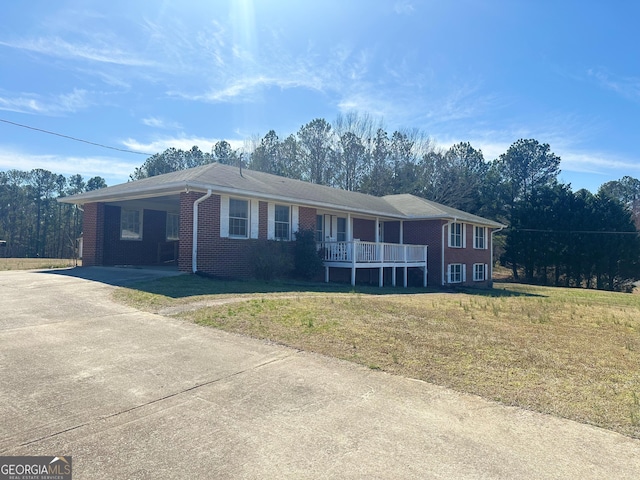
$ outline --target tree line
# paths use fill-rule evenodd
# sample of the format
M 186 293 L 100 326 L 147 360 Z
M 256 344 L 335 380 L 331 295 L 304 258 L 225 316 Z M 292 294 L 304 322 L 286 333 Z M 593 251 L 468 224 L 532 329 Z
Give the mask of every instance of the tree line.
M 74 258 L 76 251 L 76 240 L 80 237 L 82 229 L 82 212 L 77 206 L 56 202 L 57 198 L 106 187 L 105 179 L 97 176 L 85 181 L 81 175 L 62 176 L 43 169 L 34 169 L 30 171 L 13 170 L 0 172 L 0 240 L 7 242 L 0 252 L 0 256 L 13 257 Z
M 171 148 L 151 156 L 131 174 L 130 179 L 135 180 L 216 162 L 378 196 L 401 193 L 409 193 L 504 223 L 508 227 L 495 238 L 500 261 L 511 269 L 516 279 L 536 283 L 620 290 L 640 276 L 640 240 L 636 232 L 640 223 L 640 180 L 629 177 L 603 184 L 595 195 L 587 190 L 572 191 L 571 186 L 560 182 L 560 157 L 553 153 L 549 145 L 533 139 L 518 139 L 499 157 L 489 161 L 468 142 L 460 142 L 447 149 L 441 149 L 422 131 L 414 129 L 387 132 L 381 122 L 368 115 L 353 113 L 338 116 L 333 123 L 317 118 L 304 125 L 295 133 L 281 139 L 274 130 L 249 140 L 240 148 L 233 148 L 227 140 L 218 141 L 209 152 L 202 152 L 196 145 L 187 151 Z M 78 234 L 77 223 L 80 213 L 50 202 L 55 195 L 66 195 L 80 191 L 77 176 L 72 176 L 60 188 L 54 179 L 44 188 L 35 171 L 0 173 L 0 237 L 8 237 L 16 253 L 28 255 L 53 255 L 65 251 L 63 239 Z M 3 195 L 7 198 L 23 198 L 24 208 L 3 200 Z M 92 179 L 80 188 L 93 189 Z

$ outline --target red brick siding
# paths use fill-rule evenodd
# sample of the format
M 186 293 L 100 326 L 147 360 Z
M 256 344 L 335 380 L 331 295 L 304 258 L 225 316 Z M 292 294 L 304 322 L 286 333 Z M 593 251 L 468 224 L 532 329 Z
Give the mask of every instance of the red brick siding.
M 103 265 L 103 245 L 104 223 L 104 203 L 89 203 L 84 205 L 83 224 L 83 266 L 96 266 Z
M 375 242 L 376 238 L 375 227 L 375 221 L 358 218 L 353 218 L 353 238 L 363 241 Z
M 403 240 L 405 244 L 428 245 L 427 254 L 428 280 L 428 286 L 436 286 L 441 285 L 441 247 L 442 225 L 447 222 L 439 220 L 425 221 L 403 221 Z
M 268 239 L 268 202 L 259 201 L 259 225 L 258 238 L 264 240 Z
M 442 249 L 442 226 L 447 222 L 440 220 L 431 221 L 404 221 L 404 243 L 411 244 L 428 244 L 428 282 L 430 286 L 442 285 L 442 263 L 441 259 Z M 445 278 L 448 264 L 461 263 L 466 265 L 466 285 L 485 286 L 490 280 L 483 282 L 473 282 L 473 264 L 478 263 L 487 264 L 489 269 L 491 264 L 491 253 L 490 249 L 481 250 L 473 248 L 473 225 L 465 223 L 466 248 L 448 248 L 448 227 L 445 231 L 445 245 L 444 250 Z M 490 233 L 488 229 L 486 241 L 490 240 Z
M 466 265 L 466 284 L 470 285 L 483 286 L 492 280 L 477 282 L 473 281 L 473 265 L 477 263 L 486 264 L 488 269 L 487 276 L 491 268 L 492 259 L 491 258 L 491 251 L 489 248 L 485 249 L 477 249 L 473 248 L 474 240 L 473 236 L 474 232 L 474 226 L 470 224 L 465 224 L 466 248 L 450 248 L 445 245 L 445 276 L 446 270 L 448 264 L 461 263 Z M 485 241 L 488 247 L 490 240 L 490 229 L 487 229 L 487 237 Z M 445 238 L 446 243 L 448 246 L 448 238 Z
M 179 256 L 178 267 L 180 271 L 190 272 L 192 268 L 193 222 L 193 202 L 205 194 L 194 192 L 185 193 L 184 192 L 180 194 L 180 217 L 179 236 L 180 240 L 179 245 Z
M 310 230 L 315 231 L 316 227 L 316 223 L 317 211 L 315 208 L 303 207 L 299 207 L 299 230 Z

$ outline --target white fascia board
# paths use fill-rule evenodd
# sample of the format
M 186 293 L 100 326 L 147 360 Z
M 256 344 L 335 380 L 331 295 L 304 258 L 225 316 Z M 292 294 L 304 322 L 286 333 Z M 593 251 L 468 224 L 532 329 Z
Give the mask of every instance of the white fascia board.
M 276 195 L 265 194 L 247 190 L 243 190 L 229 187 L 213 186 L 208 186 L 205 184 L 199 184 L 189 183 L 188 187 L 192 190 L 201 190 L 206 191 L 209 187 L 216 193 L 221 193 L 238 196 L 285 203 L 324 209 L 335 211 L 341 211 L 347 213 L 358 213 L 373 217 L 381 217 L 399 220 L 406 219 L 406 216 L 399 214 L 395 215 L 384 212 L 380 212 L 372 210 L 349 208 L 342 205 L 334 204 L 323 202 L 310 202 L 299 198 Z
M 82 205 L 87 203 L 104 202 L 112 202 L 132 200 L 150 198 L 168 195 L 177 194 L 185 191 L 188 187 L 185 182 L 175 182 L 177 183 L 166 184 L 160 187 L 156 186 L 139 189 L 135 191 L 119 193 L 107 192 L 102 193 L 98 190 L 68 197 L 60 197 L 56 200 L 61 203 L 66 203 Z M 207 192 L 206 187 L 203 192 Z

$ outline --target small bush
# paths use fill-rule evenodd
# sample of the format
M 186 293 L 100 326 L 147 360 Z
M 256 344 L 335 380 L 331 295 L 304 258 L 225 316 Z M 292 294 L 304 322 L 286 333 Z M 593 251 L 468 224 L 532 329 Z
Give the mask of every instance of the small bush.
M 314 278 L 322 272 L 323 262 L 317 249 L 315 237 L 315 232 L 312 230 L 300 230 L 294 233 L 296 238 L 295 245 L 295 252 L 294 257 L 295 273 L 298 277 L 309 280 Z
M 252 248 L 251 253 L 251 261 L 255 277 L 260 280 L 267 281 L 288 276 L 293 268 L 291 254 L 290 250 L 285 242 L 270 240 L 262 240 L 257 242 Z

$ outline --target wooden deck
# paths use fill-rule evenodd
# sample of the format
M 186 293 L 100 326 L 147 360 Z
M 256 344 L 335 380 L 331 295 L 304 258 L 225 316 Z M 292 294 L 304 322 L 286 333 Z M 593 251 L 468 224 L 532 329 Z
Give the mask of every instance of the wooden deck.
M 355 285 L 356 272 L 358 268 L 379 268 L 379 285 L 383 287 L 383 273 L 385 267 L 392 267 L 392 285 L 396 286 L 396 278 L 397 268 L 402 268 L 404 275 L 403 285 L 407 287 L 407 271 L 411 266 L 423 269 L 424 285 L 427 286 L 427 245 L 412 245 L 376 242 L 367 242 L 355 240 L 342 242 L 331 241 L 317 243 L 323 259 L 325 268 L 325 281 L 329 282 L 329 268 L 351 268 L 351 284 Z

